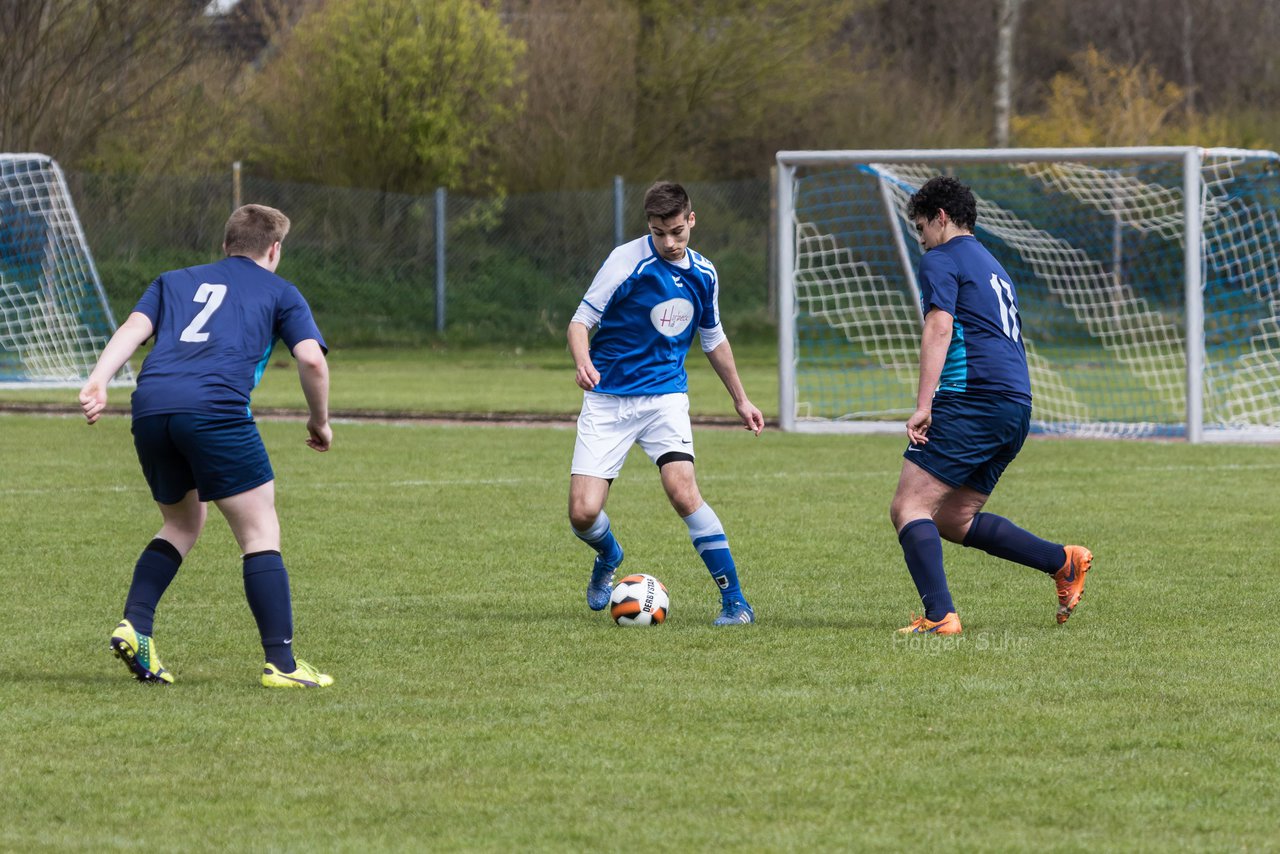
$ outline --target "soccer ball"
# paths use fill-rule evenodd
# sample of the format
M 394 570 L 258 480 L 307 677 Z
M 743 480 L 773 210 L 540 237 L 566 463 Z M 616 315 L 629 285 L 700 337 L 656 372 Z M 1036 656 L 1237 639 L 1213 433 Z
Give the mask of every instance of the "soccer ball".
M 669 596 L 666 588 L 656 577 L 646 574 L 632 574 L 623 578 L 614 586 L 610 599 L 610 614 L 619 626 L 645 626 L 658 625 L 664 622 L 669 611 Z

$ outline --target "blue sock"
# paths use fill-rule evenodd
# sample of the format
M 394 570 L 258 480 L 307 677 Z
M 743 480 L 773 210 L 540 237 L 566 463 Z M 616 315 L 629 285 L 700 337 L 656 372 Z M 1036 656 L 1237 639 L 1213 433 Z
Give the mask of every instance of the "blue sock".
M 1049 574 L 1057 572 L 1066 562 L 1065 548 L 1061 545 L 1046 541 L 1022 529 L 1004 517 L 988 513 L 977 513 L 973 519 L 962 544 L 967 547 L 980 549 L 994 556 L 1033 568 Z
M 130 621 L 138 634 L 149 636 L 153 634 L 154 613 L 160 599 L 178 572 L 183 559 L 177 549 L 165 540 L 155 537 L 143 551 L 136 562 L 132 582 L 127 595 L 124 613 L 124 618 Z
M 688 527 L 691 541 L 720 590 L 723 601 L 744 600 L 734 562 L 721 521 L 710 506 L 704 503 L 698 510 L 682 519 Z
M 623 555 L 621 547 L 612 532 L 609 518 L 603 509 L 587 531 L 580 531 L 573 529 L 575 535 L 593 548 L 608 565 L 615 567 L 621 562 Z
M 906 524 L 898 535 L 907 566 L 921 599 L 927 620 L 939 621 L 948 613 L 956 610 L 948 589 L 943 562 L 941 538 L 935 523 L 930 519 L 919 519 Z
M 266 660 L 284 672 L 291 672 L 297 669 L 291 646 L 293 626 L 288 575 L 279 551 L 262 551 L 244 555 L 243 560 L 244 586 L 249 605 L 259 629 Z

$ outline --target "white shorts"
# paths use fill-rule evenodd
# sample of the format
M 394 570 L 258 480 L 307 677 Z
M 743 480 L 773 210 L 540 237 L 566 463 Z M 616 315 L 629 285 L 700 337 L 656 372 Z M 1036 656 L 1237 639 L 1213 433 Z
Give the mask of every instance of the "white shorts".
M 693 455 L 692 431 L 689 416 L 689 399 L 685 393 L 639 396 L 619 396 L 585 391 L 582 409 L 577 424 L 577 436 L 571 470 L 572 474 L 611 479 L 618 475 L 632 446 L 637 443 L 654 463 L 665 454 L 673 452 Z

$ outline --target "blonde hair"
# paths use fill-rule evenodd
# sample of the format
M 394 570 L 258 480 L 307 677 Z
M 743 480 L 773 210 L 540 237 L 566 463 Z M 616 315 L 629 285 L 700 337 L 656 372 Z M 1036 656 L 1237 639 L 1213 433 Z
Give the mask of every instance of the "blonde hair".
M 247 204 L 235 210 L 227 220 L 224 237 L 224 250 L 227 255 L 242 255 L 255 258 L 263 257 L 276 242 L 283 241 L 290 228 L 290 220 L 285 214 L 275 208 L 256 204 Z

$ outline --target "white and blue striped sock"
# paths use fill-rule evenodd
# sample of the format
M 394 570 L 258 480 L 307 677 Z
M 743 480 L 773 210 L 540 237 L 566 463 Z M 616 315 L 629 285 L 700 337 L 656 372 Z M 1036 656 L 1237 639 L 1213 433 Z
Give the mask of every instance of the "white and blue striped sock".
M 721 521 L 709 504 L 704 503 L 698 510 L 682 519 L 688 527 L 691 541 L 720 590 L 724 600 L 742 599 L 741 590 L 736 568 Z
M 621 559 L 621 549 L 611 530 L 610 520 L 605 512 L 601 511 L 592 524 L 586 531 L 573 530 L 575 535 L 594 549 L 604 561 L 612 566 L 616 566 Z

